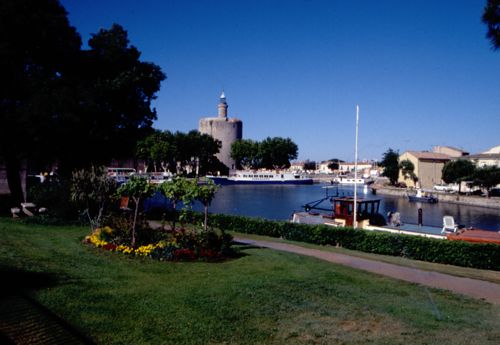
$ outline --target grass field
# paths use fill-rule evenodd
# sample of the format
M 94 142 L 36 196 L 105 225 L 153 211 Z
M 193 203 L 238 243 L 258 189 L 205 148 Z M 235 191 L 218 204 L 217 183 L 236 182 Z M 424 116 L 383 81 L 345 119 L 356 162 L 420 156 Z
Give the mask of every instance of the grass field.
M 100 344 L 399 344 L 497 344 L 500 337 L 500 307 L 437 290 L 429 289 L 297 255 L 250 247 L 240 247 L 242 257 L 221 263 L 188 262 L 184 263 L 169 263 L 133 258 L 99 250 L 80 244 L 88 229 L 76 227 L 48 227 L 19 224 L 7 219 L 0 219 L 0 269 L 4 277 L 2 285 L 10 292 L 22 290 L 91 339 Z M 3 298 L 10 298 L 4 291 Z

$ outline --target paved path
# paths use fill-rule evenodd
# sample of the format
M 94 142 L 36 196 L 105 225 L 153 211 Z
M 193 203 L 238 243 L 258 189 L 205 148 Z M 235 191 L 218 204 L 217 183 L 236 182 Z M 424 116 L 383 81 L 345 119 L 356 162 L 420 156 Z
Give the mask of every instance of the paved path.
M 405 267 L 387 263 L 355 257 L 347 255 L 302 247 L 295 245 L 283 243 L 248 239 L 235 237 L 235 241 L 242 243 L 284 251 L 317 258 L 327 261 L 378 274 L 413 283 L 417 283 L 426 286 L 447 290 L 479 299 L 483 299 L 493 304 L 500 305 L 500 285 L 490 282 L 460 277 L 429 271 Z
M 70 325 L 30 299 L 20 294 L 8 294 L 0 296 L 0 344 L 33 344 L 42 345 L 63 344 L 68 345 L 93 344 L 90 340 L 86 339 L 74 330 Z

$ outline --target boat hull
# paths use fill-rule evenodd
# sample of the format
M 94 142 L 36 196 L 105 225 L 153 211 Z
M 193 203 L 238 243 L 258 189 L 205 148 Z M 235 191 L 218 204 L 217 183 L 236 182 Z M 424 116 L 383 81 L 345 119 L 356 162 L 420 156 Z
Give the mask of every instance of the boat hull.
M 412 202 L 416 202 L 433 203 L 437 203 L 438 201 L 438 199 L 433 197 L 422 197 L 412 196 L 408 196 L 409 201 Z

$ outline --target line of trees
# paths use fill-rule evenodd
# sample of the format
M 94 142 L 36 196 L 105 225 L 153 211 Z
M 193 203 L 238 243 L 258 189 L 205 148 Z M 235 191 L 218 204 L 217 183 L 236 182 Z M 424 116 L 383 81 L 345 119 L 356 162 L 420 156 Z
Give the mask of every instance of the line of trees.
M 233 143 L 231 147 L 231 156 L 236 162 L 237 168 L 250 169 L 285 169 L 290 167 L 290 161 L 297 158 L 298 154 L 298 147 L 290 138 L 272 137 L 274 138 L 269 137 L 260 142 L 251 140 L 239 140 Z
M 217 173 L 215 172 L 227 173 L 228 168 L 215 156 L 220 150 L 221 146 L 221 142 L 206 134 L 193 130 L 187 133 L 155 130 L 155 132 L 137 143 L 136 153 L 136 157 L 144 161 L 146 170 L 161 171 L 174 173 L 179 175 L 186 174 L 203 175 Z
M 493 188 L 500 183 L 500 168 L 495 166 L 488 166 L 478 167 L 468 160 L 458 159 L 459 160 L 450 161 L 445 164 L 442 171 L 442 180 L 447 183 L 457 183 L 459 186 L 459 194 L 461 191 L 461 183 L 467 181 L 473 186 L 477 186 L 486 189 L 488 196 L 492 188 Z
M 166 78 L 160 67 L 153 63 L 141 61 L 139 49 L 129 44 L 127 31 L 117 23 L 108 29 L 102 29 L 91 36 L 86 49 L 82 49 L 80 36 L 74 27 L 69 24 L 66 9 L 56 0 L 2 0 L 0 4 L 0 121 L 0 155 L 5 163 L 12 204 L 17 204 L 23 200 L 20 173 L 22 161 L 27 161 L 29 170 L 40 170 L 47 164 L 58 161 L 59 173 L 68 177 L 74 169 L 107 163 L 112 158 L 125 158 L 133 155 L 137 141 L 152 132 L 152 125 L 157 113 L 151 106 L 162 81 Z

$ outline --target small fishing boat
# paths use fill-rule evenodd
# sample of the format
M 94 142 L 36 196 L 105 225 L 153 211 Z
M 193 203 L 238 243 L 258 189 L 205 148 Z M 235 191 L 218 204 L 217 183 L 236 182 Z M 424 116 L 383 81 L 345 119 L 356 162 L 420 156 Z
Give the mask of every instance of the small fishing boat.
M 437 203 L 438 201 L 437 197 L 436 197 L 430 193 L 427 192 L 417 188 L 415 194 L 407 194 L 408 200 L 411 202 L 420 202 L 433 203 Z

